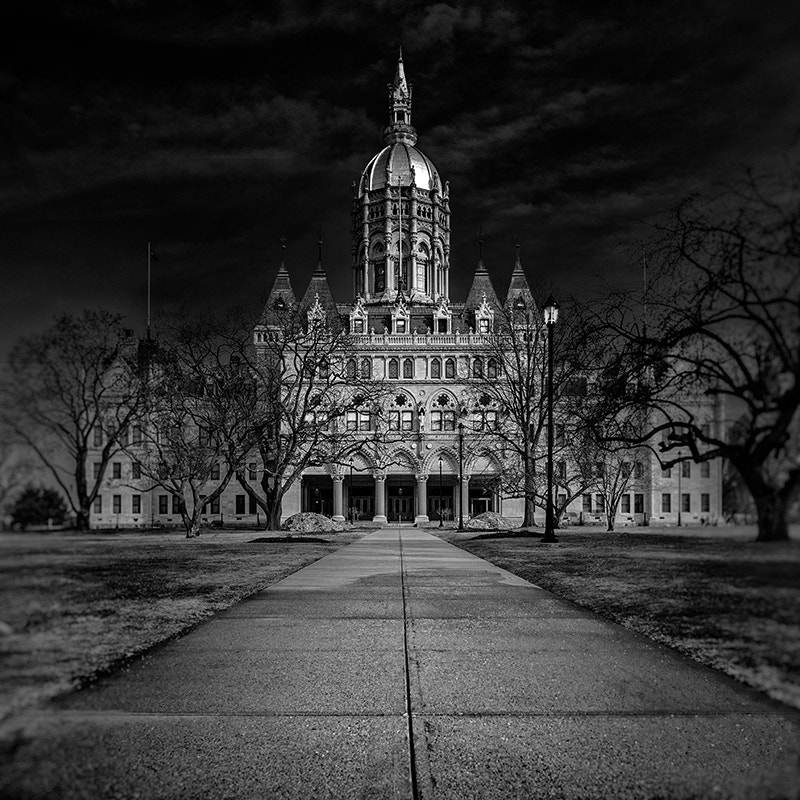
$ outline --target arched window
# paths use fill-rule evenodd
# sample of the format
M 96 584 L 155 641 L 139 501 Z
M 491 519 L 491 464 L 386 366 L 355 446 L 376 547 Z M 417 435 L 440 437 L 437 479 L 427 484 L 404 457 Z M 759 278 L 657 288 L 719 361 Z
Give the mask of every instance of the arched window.
M 372 375 L 372 369 L 371 360 L 368 358 L 362 358 L 360 365 L 360 374 L 361 378 L 369 379 Z
M 396 396 L 389 410 L 388 426 L 390 430 L 398 430 L 409 431 L 413 429 L 413 411 L 412 404 L 408 397 L 404 393 Z
M 431 378 L 437 379 L 441 378 L 441 360 L 438 358 L 432 358 L 430 365 L 430 374 Z
M 494 358 L 490 358 L 487 363 L 487 378 L 496 378 L 498 374 L 497 362 Z
M 322 359 L 319 364 L 319 379 L 328 379 L 329 375 L 329 365 L 327 359 Z
M 434 399 L 430 414 L 430 431 L 454 431 L 456 426 L 456 414 L 453 399 L 448 393 L 442 393 Z
M 473 361 L 472 377 L 477 378 L 483 378 L 483 361 L 481 357 L 476 357 Z
M 455 363 L 454 359 L 448 358 L 445 362 L 445 378 L 452 378 L 456 377 Z
M 346 370 L 346 375 L 348 379 L 354 379 L 356 376 L 356 364 L 355 359 L 349 359 L 347 363 Z
M 353 407 L 346 412 L 346 429 L 349 431 L 370 431 L 372 428 L 372 417 L 371 410 L 367 401 L 364 397 L 359 396 L 353 399 Z
M 403 363 L 403 375 L 404 379 L 410 378 L 414 378 L 414 364 L 412 358 L 406 358 Z
M 399 378 L 399 362 L 397 358 L 393 358 L 389 360 L 388 369 L 388 377 L 396 379 Z

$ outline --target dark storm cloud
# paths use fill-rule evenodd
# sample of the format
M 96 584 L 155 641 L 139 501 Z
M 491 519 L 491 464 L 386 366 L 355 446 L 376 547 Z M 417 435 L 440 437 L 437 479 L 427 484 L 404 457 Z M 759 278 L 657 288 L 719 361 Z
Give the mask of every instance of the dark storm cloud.
M 7 65 L 0 75 L 5 145 L 0 162 L 0 237 L 12 277 L 3 306 L 3 350 L 17 333 L 43 324 L 54 311 L 99 303 L 128 312 L 137 325 L 144 302 L 143 252 L 149 239 L 161 250 L 153 298 L 161 308 L 183 303 L 239 303 L 267 289 L 279 259 L 278 238 L 288 237 L 287 259 L 300 292 L 316 261 L 318 230 L 323 228 L 324 258 L 338 299 L 350 296 L 350 184 L 380 145 L 387 114 L 386 85 L 394 74 L 397 45 L 403 45 L 407 74 L 414 87 L 414 121 L 420 133 L 419 145 L 451 183 L 453 218 L 453 292 L 463 294 L 477 259 L 476 231 L 484 231 L 487 262 L 496 268 L 498 289 L 507 281 L 518 239 L 533 283 L 559 282 L 559 292 L 586 285 L 586 275 L 623 280 L 632 272 L 616 245 L 642 234 L 638 219 L 791 143 L 800 118 L 795 76 L 800 73 L 798 14 L 785 2 L 622 3 L 214 2 L 123 0 L 108 2 L 19 3 L 18 27 L 7 26 L 1 36 Z

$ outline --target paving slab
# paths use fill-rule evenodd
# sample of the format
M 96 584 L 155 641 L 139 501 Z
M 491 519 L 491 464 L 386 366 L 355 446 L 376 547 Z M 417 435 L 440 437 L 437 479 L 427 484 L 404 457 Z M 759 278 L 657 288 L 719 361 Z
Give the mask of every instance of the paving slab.
M 12 764 L 0 771 L 0 795 L 4 798 L 50 798 L 61 800 L 104 800 L 108 798 L 143 798 L 147 800 L 187 798 L 243 798 L 247 800 L 329 798 L 356 800 L 389 798 L 403 800 L 411 797 L 404 719 L 397 717 L 317 716 L 280 716 L 66 714 L 28 722 L 29 743 L 20 747 Z
M 0 769 L 0 796 L 4 798 L 128 798 L 473 798 L 799 798 L 800 794 L 800 714 L 662 646 L 600 618 L 421 530 L 387 527 L 320 560 L 84 689 L 9 721 L 0 734 L 9 757 Z

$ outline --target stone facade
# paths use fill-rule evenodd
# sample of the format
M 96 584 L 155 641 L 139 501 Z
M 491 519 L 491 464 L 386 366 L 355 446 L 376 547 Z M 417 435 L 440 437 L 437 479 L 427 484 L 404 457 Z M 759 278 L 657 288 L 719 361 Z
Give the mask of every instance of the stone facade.
M 487 354 L 488 337 L 495 335 L 494 319 L 507 307 L 522 307 L 539 314 L 518 254 L 502 306 L 481 257 L 465 302 L 450 299 L 450 190 L 431 161 L 416 147 L 417 135 L 411 123 L 411 94 L 401 57 L 389 92 L 390 122 L 384 133 L 385 147 L 369 161 L 355 185 L 352 206 L 353 302 L 341 305 L 334 301 L 321 260 L 300 302 L 282 263 L 253 338 L 257 350 L 268 334 L 275 308 L 297 307 L 328 325 L 348 331 L 357 347 L 347 368 L 380 382 L 386 392 L 382 416 L 385 436 L 379 458 L 373 449 L 351 445 L 334 463 L 308 467 L 283 498 L 283 519 L 302 511 L 320 512 L 339 520 L 415 523 L 464 522 L 482 512 L 493 510 L 517 525 L 523 518 L 523 498 L 504 496 L 500 478 L 509 461 L 505 448 L 485 434 L 475 435 L 474 390 L 498 368 Z M 617 525 L 714 522 L 721 517 L 721 463 L 686 464 L 663 474 L 655 455 L 645 450 L 630 460 L 634 474 L 618 510 Z M 121 456 L 113 462 L 91 521 L 95 527 L 179 525 L 181 521 L 170 497 L 134 475 L 131 461 Z M 205 509 L 204 522 L 257 524 L 261 514 L 234 480 L 217 502 Z M 600 486 L 571 501 L 567 509 L 572 522 L 601 523 L 603 506 Z M 247 474 L 256 490 L 261 466 L 254 457 Z M 718 424 L 722 410 L 710 406 L 706 412 L 711 424 Z M 362 425 L 356 408 L 343 425 Z M 537 508 L 537 523 L 544 524 L 544 511 Z

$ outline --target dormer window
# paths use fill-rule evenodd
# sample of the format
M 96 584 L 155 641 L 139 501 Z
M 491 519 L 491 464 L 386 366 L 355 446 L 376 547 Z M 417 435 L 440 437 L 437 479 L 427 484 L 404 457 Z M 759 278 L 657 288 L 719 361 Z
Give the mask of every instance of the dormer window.
M 324 327 L 326 319 L 326 313 L 320 302 L 319 295 L 315 293 L 315 300 L 307 315 L 308 316 L 309 328 L 312 330 L 316 330 Z
M 476 309 L 475 313 L 476 331 L 480 334 L 489 334 L 493 329 L 494 312 L 487 300 L 484 292 L 481 305 Z
M 439 304 L 434 314 L 434 331 L 437 333 L 451 333 L 451 325 L 452 315 L 449 302 L 445 297 L 439 299 Z
M 396 334 L 405 334 L 409 332 L 410 328 L 410 319 L 409 312 L 403 299 L 402 294 L 399 294 L 392 313 L 392 318 L 393 332 Z
M 367 330 L 367 313 L 364 304 L 363 298 L 359 295 L 356 300 L 350 315 L 350 332 L 353 334 L 364 334 Z

